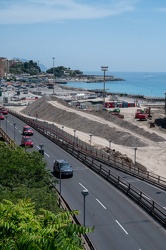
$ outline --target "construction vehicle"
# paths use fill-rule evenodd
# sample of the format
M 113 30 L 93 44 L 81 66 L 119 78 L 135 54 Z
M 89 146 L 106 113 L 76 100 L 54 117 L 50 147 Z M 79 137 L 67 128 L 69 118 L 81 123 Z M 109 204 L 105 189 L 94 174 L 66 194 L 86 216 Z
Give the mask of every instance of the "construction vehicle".
M 147 120 L 147 118 L 151 118 L 150 110 L 151 112 L 150 108 L 151 107 L 147 108 L 143 109 L 145 110 L 139 109 L 138 108 L 135 114 L 135 118 L 141 120 Z
M 119 108 L 115 108 L 109 112 L 113 115 L 119 115 L 120 113 L 120 109 Z

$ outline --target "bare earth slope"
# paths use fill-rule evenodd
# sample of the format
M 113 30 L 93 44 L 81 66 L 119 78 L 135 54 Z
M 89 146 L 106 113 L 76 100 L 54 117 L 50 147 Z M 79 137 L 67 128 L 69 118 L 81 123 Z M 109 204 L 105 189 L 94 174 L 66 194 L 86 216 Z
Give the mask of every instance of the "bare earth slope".
M 166 165 L 166 160 L 165 156 L 166 150 L 166 137 L 165 133 L 158 131 L 160 130 L 155 129 L 148 131 L 147 127 L 142 125 L 140 127 L 124 119 L 119 118 L 110 114 L 109 112 L 103 111 L 82 111 L 72 107 L 65 102 L 53 96 L 44 96 L 22 110 L 22 113 L 35 117 L 37 115 L 39 119 L 41 119 L 65 126 L 85 133 L 92 134 L 94 139 L 96 137 L 101 138 L 100 141 L 103 146 L 108 145 L 108 140 L 113 144 L 114 148 L 123 154 L 127 154 L 132 160 L 134 155 L 133 147 L 137 147 L 137 160 L 140 164 L 145 165 L 148 170 L 155 173 L 166 177 L 166 171 L 164 166 Z

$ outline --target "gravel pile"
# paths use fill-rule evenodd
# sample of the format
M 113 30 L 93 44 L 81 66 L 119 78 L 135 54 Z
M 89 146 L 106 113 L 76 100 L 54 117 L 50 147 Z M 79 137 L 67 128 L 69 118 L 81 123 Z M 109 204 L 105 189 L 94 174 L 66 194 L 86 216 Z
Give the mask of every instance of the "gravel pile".
M 140 135 L 152 141 L 159 142 L 166 141 L 163 137 L 158 136 L 157 134 L 148 132 L 141 128 L 132 124 L 105 111 L 92 111 L 89 113 L 102 118 L 115 124 L 115 128 L 112 128 L 107 125 L 104 125 L 98 122 L 93 121 L 79 115 L 75 113 L 68 112 L 52 105 L 47 102 L 50 101 L 57 101 L 68 107 L 73 108 L 69 104 L 64 101 L 52 96 L 44 96 L 22 110 L 22 114 L 23 113 L 27 115 L 36 116 L 47 121 L 51 121 L 60 124 L 74 129 L 110 140 L 114 143 L 120 145 L 131 147 L 140 147 L 149 146 L 144 141 L 137 137 L 129 133 L 131 131 L 140 136 Z M 116 125 L 120 126 L 122 128 L 117 130 Z M 129 132 L 123 131 L 123 128 L 128 130 Z M 90 112 L 86 111 L 79 111 L 82 112 Z

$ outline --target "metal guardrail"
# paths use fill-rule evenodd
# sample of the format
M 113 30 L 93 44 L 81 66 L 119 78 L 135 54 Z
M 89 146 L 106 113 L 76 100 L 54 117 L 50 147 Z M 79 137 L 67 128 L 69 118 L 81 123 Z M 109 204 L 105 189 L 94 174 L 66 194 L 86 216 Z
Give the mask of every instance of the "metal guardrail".
M 68 152 L 80 161 L 82 162 L 94 171 L 111 183 L 120 189 L 141 206 L 150 214 L 157 220 L 161 223 L 164 228 L 166 228 L 166 210 L 156 202 L 153 200 L 146 194 L 141 191 L 131 184 L 127 182 L 121 177 L 116 174 L 112 171 L 108 169 L 107 169 L 99 162 L 94 160 L 94 156 L 90 150 L 81 149 L 72 144 L 65 141 L 59 135 L 54 133 L 54 131 L 49 130 L 44 127 L 45 126 L 38 125 L 35 121 L 35 120 L 22 116 L 16 113 L 15 115 L 29 125 L 59 146 Z
M 118 158 L 111 156 L 108 151 L 108 153 L 101 149 L 98 149 L 80 140 L 69 134 L 65 131 L 64 130 L 57 127 L 53 124 L 51 124 L 51 125 L 44 121 L 39 121 L 38 119 L 34 119 L 26 116 L 21 115 L 13 110 L 9 110 L 9 112 L 13 115 L 17 117 L 29 125 L 36 129 L 38 129 L 41 131 L 46 131 L 46 134 L 51 134 L 58 138 L 58 139 L 70 144 L 77 148 L 78 150 L 82 151 L 91 157 L 92 157 L 102 163 L 106 164 L 111 167 L 119 170 L 136 177 L 140 179 L 150 183 L 155 186 L 164 190 L 166 190 L 166 178 L 157 175 L 146 170 L 146 168 L 143 169 L 139 166 L 131 165 L 129 162 L 128 164 L 122 160 Z
M 5 142 L 13 146 L 14 148 L 16 145 L 15 143 L 8 135 L 2 128 L 1 126 L 0 129 L 0 134 Z

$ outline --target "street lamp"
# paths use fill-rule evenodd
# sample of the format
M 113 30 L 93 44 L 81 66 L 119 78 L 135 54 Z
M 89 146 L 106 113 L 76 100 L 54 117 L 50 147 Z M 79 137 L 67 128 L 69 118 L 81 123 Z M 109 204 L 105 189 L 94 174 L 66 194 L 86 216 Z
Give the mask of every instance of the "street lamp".
M 87 189 L 86 189 L 81 192 L 83 196 L 84 200 L 84 210 L 83 208 L 84 214 L 84 224 L 83 224 L 85 228 L 85 198 L 88 194 L 89 196 L 89 193 Z
M 73 131 L 74 133 L 74 144 L 75 144 L 76 132 L 75 128 Z
M 134 157 L 134 166 L 136 166 L 136 155 L 137 147 L 134 147 L 135 152 Z
M 40 149 L 39 150 L 39 154 L 40 152 L 43 157 L 44 155 L 44 149 L 43 151 L 44 144 L 42 143 L 39 144 Z
M 92 134 L 88 135 L 90 136 L 90 148 L 91 150 L 92 142 Z
M 14 130 L 14 142 L 15 140 L 15 130 L 16 122 L 13 122 Z
M 39 89 L 39 60 L 37 61 L 38 63 L 38 91 Z
M 106 94 L 105 87 L 105 73 L 108 69 L 108 66 L 101 66 L 101 71 L 105 72 L 104 73 L 104 81 L 103 94 L 103 105 L 104 107 Z
M 6 134 L 7 132 L 7 120 L 8 116 L 5 116 L 6 122 Z
M 165 110 L 166 108 L 166 91 L 165 93 Z
M 109 140 L 109 149 L 111 149 L 111 140 Z
M 55 58 L 53 56 L 52 60 L 53 58 L 53 95 L 54 93 L 54 76 L 55 78 L 54 71 L 54 60 Z

